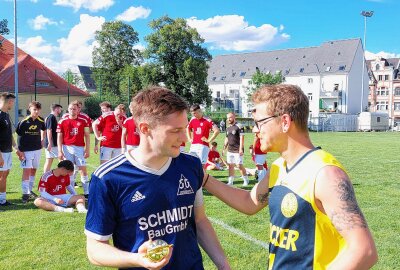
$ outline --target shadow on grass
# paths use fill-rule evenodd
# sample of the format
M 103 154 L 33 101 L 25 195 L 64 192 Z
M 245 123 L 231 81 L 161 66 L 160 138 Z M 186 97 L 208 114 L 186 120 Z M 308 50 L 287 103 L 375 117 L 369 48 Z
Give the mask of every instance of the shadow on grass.
M 34 202 L 29 202 L 25 204 L 24 203 L 23 204 L 21 199 L 12 199 L 7 201 L 13 204 L 9 206 L 0 207 L 0 210 L 7 211 L 24 210 L 35 209 L 39 209 L 32 203 Z

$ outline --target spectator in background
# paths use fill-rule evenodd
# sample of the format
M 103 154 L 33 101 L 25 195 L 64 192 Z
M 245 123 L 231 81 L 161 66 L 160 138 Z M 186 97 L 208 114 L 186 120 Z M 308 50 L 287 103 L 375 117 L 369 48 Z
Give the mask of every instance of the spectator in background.
M 139 145 L 140 141 L 139 131 L 133 118 L 133 116 L 127 118 L 123 123 L 122 129 L 121 142 L 122 153 L 125 153 L 125 151 L 136 148 Z M 131 115 L 133 110 L 132 105 L 132 101 L 129 106 L 129 108 L 131 113 Z
M 220 123 L 220 129 L 222 132 L 225 131 L 226 124 L 224 119 L 222 119 Z

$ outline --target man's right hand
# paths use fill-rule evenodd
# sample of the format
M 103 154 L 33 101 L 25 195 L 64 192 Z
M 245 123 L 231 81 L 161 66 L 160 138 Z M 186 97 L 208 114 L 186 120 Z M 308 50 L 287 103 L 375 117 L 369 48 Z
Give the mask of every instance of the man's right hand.
M 94 149 L 94 153 L 97 154 L 98 154 L 98 149 L 99 151 L 98 145 L 95 145 Z
M 138 250 L 138 254 L 141 258 L 140 263 L 143 267 L 152 270 L 158 270 L 164 267 L 169 261 L 172 255 L 173 248 L 169 246 L 169 254 L 159 262 L 154 262 L 144 256 L 148 255 L 147 254 L 147 250 L 152 240 L 148 240 L 141 245 Z
M 60 205 L 64 203 L 64 201 L 60 198 L 55 198 L 54 201 L 58 204 Z
M 60 150 L 58 154 L 58 159 L 61 161 L 65 159 L 65 156 L 64 155 Z

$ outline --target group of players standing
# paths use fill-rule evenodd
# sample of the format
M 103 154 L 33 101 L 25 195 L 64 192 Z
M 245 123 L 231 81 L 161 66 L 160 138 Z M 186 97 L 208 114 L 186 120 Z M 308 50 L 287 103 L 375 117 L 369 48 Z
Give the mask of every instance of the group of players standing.
M 36 171 L 39 166 L 42 151 L 44 147 L 46 159 L 43 170 L 47 178 L 54 159 L 71 161 L 74 166 L 74 174 L 67 170 L 61 178 L 69 175 L 69 185 L 76 186 L 75 179 L 79 170 L 84 196 L 87 200 L 89 193 L 89 181 L 86 160 L 90 154 L 90 132 L 93 131 L 95 138 L 94 154 L 99 153 L 98 141 L 100 143 L 100 165 L 124 152 L 138 146 L 140 139 L 137 127 L 132 117 L 127 118 L 125 105 L 121 104 L 112 111 L 111 104 L 105 101 L 99 104 L 101 111 L 101 116 L 94 121 L 86 114 L 81 111 L 83 103 L 77 100 L 72 102 L 68 105 L 68 112 L 62 115 L 61 120 L 56 120 L 62 114 L 62 106 L 58 104 L 52 104 L 50 114 L 44 119 L 40 116 L 41 104 L 37 101 L 29 102 L 28 109 L 30 114 L 18 123 L 15 131 L 19 137 L 16 144 L 12 135 L 11 121 L 8 112 L 14 105 L 15 95 L 8 93 L 3 93 L 0 98 L 0 173 L 0 206 L 7 206 L 12 204 L 6 200 L 6 180 L 12 165 L 12 148 L 14 148 L 23 168 L 21 187 L 22 191 L 22 202 L 25 203 L 38 197 L 34 191 Z M 188 138 L 191 143 L 189 152 L 198 156 L 205 169 L 219 169 L 223 160 L 217 151 L 215 142 L 210 152 L 209 144 L 219 135 L 220 130 L 211 119 L 205 117 L 199 105 L 193 105 L 190 109 L 193 116 L 188 125 L 187 130 Z M 243 165 L 244 143 L 244 134 L 243 129 L 236 121 L 234 113 L 227 113 L 228 125 L 222 155 L 227 149 L 227 161 L 229 169 L 228 185 L 233 185 L 235 165 L 239 168 L 244 186 L 248 186 L 248 176 Z M 267 169 L 261 166 L 265 163 L 265 153 L 260 152 L 259 143 L 255 136 L 253 158 L 258 168 L 258 175 L 261 180 Z M 50 195 L 61 195 L 68 189 L 72 195 L 77 195 L 74 189 L 69 188 L 64 182 L 62 189 L 57 188 L 57 182 Z M 39 191 L 49 193 L 50 189 L 45 190 L 45 184 L 52 181 L 42 180 L 39 184 Z M 49 205 L 46 210 L 54 210 L 57 205 L 53 207 Z M 58 200 L 44 195 L 49 198 L 51 203 Z M 61 167 L 65 169 L 69 164 L 62 163 Z M 185 150 L 183 142 L 181 152 Z

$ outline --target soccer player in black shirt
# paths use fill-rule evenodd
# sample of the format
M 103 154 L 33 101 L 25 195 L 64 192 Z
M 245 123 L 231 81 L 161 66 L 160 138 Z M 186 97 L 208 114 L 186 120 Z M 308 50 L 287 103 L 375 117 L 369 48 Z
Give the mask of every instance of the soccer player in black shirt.
M 45 148 L 46 161 L 45 162 L 43 172 L 46 172 L 50 170 L 54 158 L 58 158 L 57 135 L 57 117 L 61 114 L 62 108 L 62 106 L 58 104 L 52 104 L 51 107 L 51 113 L 46 117 L 45 122 L 46 129 Z
M 12 123 L 9 116 L 8 111 L 11 110 L 14 105 L 15 97 L 13 94 L 7 93 L 2 93 L 0 96 L 0 207 L 8 206 L 12 204 L 6 200 L 6 181 L 10 170 L 12 165 L 12 147 L 16 148 L 16 144 L 12 135 Z M 17 154 L 20 155 L 21 154 L 17 149 Z
M 41 152 L 44 142 L 44 132 L 46 128 L 44 120 L 39 115 L 41 108 L 41 104 L 37 101 L 33 101 L 29 103 L 28 108 L 30 112 L 29 116 L 19 122 L 16 129 L 16 133 L 18 134 L 18 148 L 23 153 L 21 158 L 21 167 L 23 168 L 22 183 L 22 202 L 25 203 L 37 197 L 32 191 L 34 184 L 36 171 L 40 162 Z

